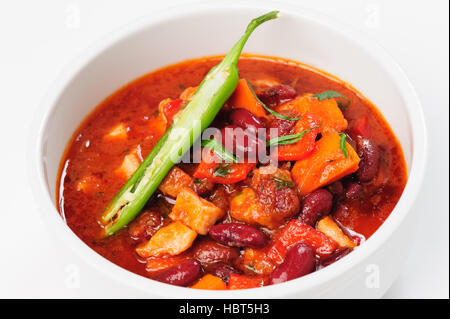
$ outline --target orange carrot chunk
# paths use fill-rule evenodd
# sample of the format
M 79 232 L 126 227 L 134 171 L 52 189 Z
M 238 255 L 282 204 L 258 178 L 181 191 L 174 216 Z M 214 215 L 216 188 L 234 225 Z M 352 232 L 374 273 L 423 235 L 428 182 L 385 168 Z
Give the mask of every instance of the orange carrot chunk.
M 322 137 L 317 143 L 317 150 L 311 156 L 296 162 L 291 173 L 301 196 L 303 196 L 318 188 L 322 187 L 335 181 L 358 170 L 360 159 L 350 144 L 346 142 L 347 158 L 346 158 L 340 146 L 341 135 L 334 133 Z
M 240 79 L 236 88 L 233 94 L 228 101 L 228 104 L 233 108 L 241 108 L 245 109 L 249 111 L 258 117 L 265 117 L 265 110 L 255 96 L 246 79 Z
M 198 282 L 191 286 L 191 288 L 199 289 L 214 290 L 223 290 L 227 289 L 227 285 L 224 283 L 222 279 L 216 276 L 209 274 L 207 274 L 201 278 Z
M 357 244 L 351 240 L 343 231 L 333 219 L 330 215 L 325 217 L 318 222 L 316 227 L 318 231 L 323 233 L 333 240 L 338 244 L 340 248 L 354 248 Z
M 324 135 L 332 133 L 340 132 L 346 129 L 348 125 L 347 121 L 344 117 L 335 99 L 325 99 L 320 101 L 311 94 L 307 94 L 282 104 L 276 109 L 277 112 L 286 111 L 290 111 L 302 115 L 309 111 L 316 116 L 322 124 L 319 130 Z

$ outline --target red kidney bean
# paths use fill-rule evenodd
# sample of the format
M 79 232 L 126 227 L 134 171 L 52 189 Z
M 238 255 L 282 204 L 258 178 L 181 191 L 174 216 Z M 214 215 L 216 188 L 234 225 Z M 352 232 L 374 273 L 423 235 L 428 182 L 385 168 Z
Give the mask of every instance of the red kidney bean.
M 220 261 L 225 262 L 231 262 L 239 257 L 239 249 L 222 245 L 214 241 L 206 239 L 200 242 L 194 247 L 194 251 L 193 256 L 203 264 L 218 262 Z
M 356 199 L 360 197 L 362 195 L 363 191 L 363 186 L 357 183 L 353 183 L 355 182 L 348 184 L 345 194 L 346 198 L 351 199 Z
M 258 98 L 269 107 L 272 107 L 294 98 L 298 95 L 295 89 L 287 85 L 276 85 L 271 87 L 265 88 L 258 92 Z
M 234 223 L 227 223 L 223 224 L 219 224 L 212 227 L 209 232 L 210 237 L 222 244 L 230 246 L 239 247 L 263 248 L 268 242 L 267 238 L 262 231 L 253 226 L 248 225 L 244 224 Z
M 277 137 L 292 134 L 294 133 L 294 129 L 296 122 L 297 121 L 293 121 L 277 118 L 270 123 L 267 136 L 268 135 L 267 139 L 269 140 Z M 288 116 L 292 116 L 294 115 L 289 112 L 281 112 L 282 115 Z M 275 129 L 277 130 L 272 130 Z
M 327 189 L 334 195 L 339 196 L 340 196 L 344 194 L 345 190 L 342 182 L 340 180 L 328 185 Z
M 290 247 L 283 262 L 274 269 L 270 277 L 269 284 L 275 284 L 285 282 L 293 279 L 301 277 L 310 273 L 314 271 L 316 262 L 314 250 L 309 246 L 303 242 L 299 242 Z
M 324 268 L 339 260 L 350 253 L 353 250 L 350 248 L 345 248 L 345 249 L 338 251 L 337 251 L 330 256 L 330 257 L 325 260 L 320 262 L 317 267 L 317 270 Z
M 360 181 L 364 182 L 368 182 L 372 180 L 376 175 L 378 171 L 379 162 L 380 158 L 380 152 L 379 147 L 369 140 L 364 138 L 359 144 L 359 153 L 362 158 L 359 164 L 359 168 L 357 172 L 357 175 Z
M 228 283 L 229 276 L 234 273 L 235 274 L 239 274 L 243 273 L 241 271 L 236 269 L 230 265 L 225 263 L 219 262 L 214 264 L 208 269 L 211 274 L 216 276 L 220 278 L 225 282 Z
M 239 156 L 246 156 L 251 154 L 252 158 L 257 159 L 258 149 L 265 149 L 265 142 L 258 138 L 253 134 L 236 125 L 229 125 L 224 128 L 222 132 L 223 140 L 223 145 L 231 152 Z
M 306 196 L 303 200 L 301 212 L 299 216 L 299 220 L 313 227 L 319 218 L 325 216 L 329 214 L 332 208 L 333 202 L 333 195 L 328 191 L 324 189 L 317 189 Z
M 260 120 L 255 117 L 255 116 L 249 111 L 245 109 L 239 108 L 233 110 L 230 115 L 230 120 L 232 124 L 240 127 L 251 132 L 256 136 L 257 135 L 257 131 L 258 129 L 263 128 L 263 126 Z
M 193 259 L 188 259 L 175 266 L 173 266 L 164 271 L 155 277 L 153 279 L 161 282 L 179 286 L 188 286 L 200 277 L 202 273 L 202 269 L 200 264 L 197 260 Z

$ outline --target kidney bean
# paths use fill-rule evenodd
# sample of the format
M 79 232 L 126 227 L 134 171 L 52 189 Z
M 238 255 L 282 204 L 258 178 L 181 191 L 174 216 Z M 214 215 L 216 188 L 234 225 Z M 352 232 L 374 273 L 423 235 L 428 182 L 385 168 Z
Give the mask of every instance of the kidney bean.
M 234 125 L 228 125 L 223 129 L 222 133 L 223 139 L 222 143 L 227 149 L 240 157 L 245 157 L 251 153 L 252 158 L 256 159 L 258 154 L 258 149 L 265 149 L 265 141 L 263 141 L 253 134 L 246 130 L 238 126 Z
M 274 269 L 271 275 L 269 280 L 270 284 L 275 284 L 280 283 L 304 276 L 314 271 L 316 262 L 314 250 L 309 246 L 303 242 L 299 242 L 290 247 L 283 262 Z
M 328 191 L 324 189 L 317 189 L 309 194 L 303 199 L 302 208 L 299 218 L 304 223 L 313 227 L 320 217 L 326 216 L 330 213 L 333 203 L 333 195 Z
M 348 184 L 345 194 L 346 198 L 351 199 L 356 199 L 360 197 L 362 195 L 363 191 L 363 186 L 357 183 L 353 183 L 355 182 Z
M 232 124 L 240 127 L 251 132 L 256 136 L 257 135 L 257 131 L 258 129 L 263 128 L 263 126 L 260 120 L 253 115 L 254 114 L 249 111 L 245 109 L 239 108 L 233 110 L 230 115 L 230 120 Z
M 231 262 L 239 257 L 239 249 L 222 245 L 214 241 L 206 239 L 200 242 L 194 247 L 194 251 L 193 256 L 203 264 L 218 262 L 220 261 L 225 262 Z
M 272 107 L 294 98 L 298 95 L 295 89 L 287 85 L 276 85 L 260 90 L 258 93 L 258 98 L 265 104 L 270 107 Z
M 288 120 L 277 118 L 270 122 L 267 139 L 269 140 L 277 137 L 292 134 L 294 133 L 294 128 L 296 123 L 297 122 Z M 289 116 L 293 116 L 293 114 L 289 112 L 281 112 L 282 115 Z M 277 129 L 275 130 L 272 129 Z
M 329 191 L 333 194 L 337 196 L 340 196 L 344 194 L 345 190 L 342 182 L 340 180 L 331 184 L 327 187 Z
M 339 260 L 350 253 L 353 250 L 350 248 L 345 248 L 345 249 L 338 251 L 337 251 L 334 253 L 328 258 L 327 259 L 320 262 L 317 267 L 317 270 L 324 268 Z
M 261 248 L 265 246 L 268 242 L 267 238 L 262 231 L 253 226 L 248 225 L 244 224 L 234 223 L 226 223 L 224 224 L 219 224 L 212 227 L 209 232 L 210 237 L 222 244 L 230 246 L 241 247 Z
M 153 279 L 161 282 L 179 286 L 188 286 L 200 277 L 202 273 L 202 269 L 200 264 L 197 260 L 193 259 L 188 259 L 175 266 L 169 268 L 153 278 Z
M 208 269 L 210 273 L 220 278 L 225 282 L 228 283 L 228 280 L 231 274 L 239 274 L 243 273 L 241 271 L 236 269 L 230 265 L 222 262 L 219 262 L 214 264 Z
M 379 162 L 380 158 L 380 154 L 379 147 L 371 141 L 367 139 L 363 139 L 359 144 L 359 153 L 362 158 L 359 164 L 359 168 L 357 172 L 357 175 L 360 181 L 364 182 L 368 182 L 372 180 L 376 175 L 378 171 Z

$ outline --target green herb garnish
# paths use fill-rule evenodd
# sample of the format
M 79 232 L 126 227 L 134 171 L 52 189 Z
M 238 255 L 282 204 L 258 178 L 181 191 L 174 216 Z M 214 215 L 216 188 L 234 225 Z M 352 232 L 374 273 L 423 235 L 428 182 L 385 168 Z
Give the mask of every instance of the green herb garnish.
M 287 188 L 293 188 L 295 185 L 292 181 L 284 179 L 277 177 L 276 178 L 275 176 L 271 178 L 275 181 L 276 185 L 276 188 L 277 190 Z
M 221 143 L 214 139 L 208 139 L 210 140 L 205 140 L 201 142 L 201 145 L 210 149 L 216 154 L 224 160 L 230 162 L 237 163 L 237 159 L 236 158 L 232 153 L 225 149 Z
M 230 173 L 232 165 L 232 163 L 220 163 L 215 169 L 213 175 L 219 177 L 225 177 Z
M 193 180 L 194 185 L 195 184 L 202 184 L 203 183 L 200 179 L 196 178 Z
M 267 147 L 269 147 L 273 145 L 284 145 L 291 144 L 295 143 L 304 137 L 305 134 L 311 131 L 320 127 L 320 125 L 303 131 L 297 134 L 286 135 L 284 136 L 274 138 L 270 140 L 266 143 Z
M 339 133 L 340 139 L 340 148 L 345 156 L 346 159 L 348 156 L 346 144 L 346 134 L 344 133 Z
M 300 117 L 293 118 L 285 116 L 274 111 L 265 105 L 257 96 L 254 91 L 252 86 L 248 80 L 246 79 L 248 85 L 253 95 L 257 101 L 261 104 L 264 109 L 276 117 L 287 120 L 294 121 L 301 119 L 301 115 Z
M 330 90 L 326 90 L 328 91 L 325 91 L 311 96 L 316 98 L 320 101 L 324 101 L 322 100 L 329 99 L 339 97 L 344 98 L 348 102 L 346 106 L 350 105 L 350 100 L 346 97 L 339 93 L 335 91 Z

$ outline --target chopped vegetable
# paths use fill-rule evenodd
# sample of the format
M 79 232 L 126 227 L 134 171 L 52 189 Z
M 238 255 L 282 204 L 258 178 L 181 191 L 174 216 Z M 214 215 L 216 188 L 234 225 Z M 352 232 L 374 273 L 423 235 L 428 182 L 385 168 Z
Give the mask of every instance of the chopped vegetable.
M 233 94 L 229 99 L 228 104 L 235 108 L 242 108 L 247 110 L 253 114 L 257 117 L 265 117 L 265 112 L 261 102 L 258 100 L 253 92 L 250 83 L 245 79 L 240 79 L 236 88 Z
M 231 274 L 228 281 L 228 289 L 244 289 L 255 288 L 264 286 L 265 282 L 264 278 L 260 276 L 252 276 L 236 274 Z
M 331 255 L 338 247 L 336 243 L 325 235 L 308 225 L 296 219 L 292 219 L 282 230 L 280 234 L 268 251 L 268 255 L 274 262 L 279 264 L 283 261 L 289 247 L 298 242 L 303 241 L 314 249 L 316 254 L 322 259 L 323 259 Z
M 129 223 L 140 211 L 157 188 L 167 173 L 192 145 L 204 129 L 209 126 L 223 105 L 228 99 L 236 88 L 239 78 L 237 64 L 242 49 L 252 32 L 261 24 L 278 16 L 278 11 L 272 11 L 251 21 L 244 34 L 222 61 L 209 72 L 203 80 L 198 89 L 179 117 L 160 139 L 144 161 L 108 206 L 101 217 L 101 221 L 104 226 L 104 235 L 111 235 Z M 185 131 L 180 136 L 180 130 Z M 195 123 L 199 123 L 196 128 Z
M 196 178 L 205 178 L 215 183 L 227 184 L 231 184 L 236 183 L 245 179 L 250 172 L 256 165 L 256 163 L 220 163 L 221 159 L 210 150 L 203 153 L 202 161 L 197 168 L 193 175 Z
M 86 176 L 81 179 L 77 182 L 76 187 L 77 191 L 81 191 L 86 194 L 88 195 L 92 195 L 98 192 L 100 188 L 100 180 L 98 177 L 94 176 Z
M 196 289 L 217 290 L 226 290 L 227 286 L 224 281 L 220 278 L 216 276 L 210 274 L 206 274 L 195 284 L 190 288 L 194 288 Z
M 176 221 L 160 229 L 154 234 L 148 242 L 135 249 L 138 255 L 144 258 L 153 257 L 159 257 L 165 255 L 169 255 L 173 256 L 181 253 L 189 248 L 195 240 L 197 233 L 181 223 Z
M 351 131 L 354 135 L 367 139 L 371 137 L 371 131 L 368 116 L 364 114 L 363 113 L 356 121 L 356 122 L 352 128 Z
M 289 111 L 302 115 L 308 112 L 312 113 L 318 119 L 321 124 L 321 126 L 319 130 L 323 135 L 333 133 L 338 133 L 346 129 L 348 125 L 347 121 L 344 117 L 337 103 L 334 99 L 325 99 L 321 101 L 310 94 L 307 94 L 282 104 L 276 109 L 278 112 Z
M 316 143 L 316 139 L 320 125 L 315 116 L 308 112 L 296 123 L 295 130 L 296 134 L 290 135 L 295 137 L 294 139 L 278 143 L 279 147 L 270 155 L 275 159 L 279 161 L 289 161 L 302 159 L 310 155 L 314 151 Z M 291 144 L 283 143 L 291 141 L 293 142 Z M 272 141 L 271 139 L 268 143 Z
M 200 197 L 190 188 L 184 187 L 180 192 L 177 197 L 175 204 L 169 217 L 176 221 L 180 221 L 194 230 L 199 234 L 206 235 L 211 227 L 215 224 L 217 220 L 221 219 L 224 215 L 224 211 L 210 202 Z
M 316 189 L 324 186 L 340 179 L 345 176 L 357 171 L 360 160 L 354 149 L 346 142 L 346 148 L 349 156 L 346 158 L 340 147 L 340 138 L 339 134 L 333 133 L 322 137 L 317 143 L 317 150 L 310 156 L 302 160 L 296 162 L 291 172 L 300 194 L 302 197 Z
M 178 194 L 179 194 L 183 187 L 187 187 L 192 183 L 193 178 L 175 165 L 169 172 L 162 182 L 158 188 L 161 192 L 172 197 L 176 198 Z
M 326 216 L 317 223 L 316 229 L 323 233 L 333 240 L 338 244 L 340 248 L 354 248 L 356 245 L 342 230 L 334 220 L 331 216 Z
M 242 256 L 242 264 L 246 271 L 250 270 L 257 274 L 262 275 L 268 275 L 272 272 L 275 267 L 275 265 L 271 259 L 268 256 L 265 250 L 262 250 L 250 248 L 246 248 Z

